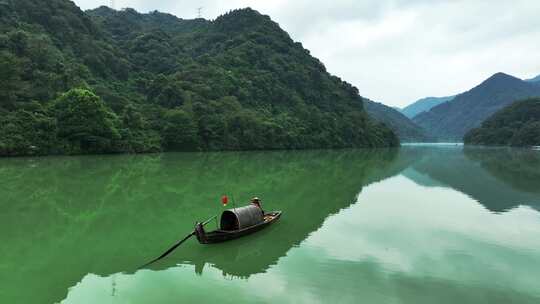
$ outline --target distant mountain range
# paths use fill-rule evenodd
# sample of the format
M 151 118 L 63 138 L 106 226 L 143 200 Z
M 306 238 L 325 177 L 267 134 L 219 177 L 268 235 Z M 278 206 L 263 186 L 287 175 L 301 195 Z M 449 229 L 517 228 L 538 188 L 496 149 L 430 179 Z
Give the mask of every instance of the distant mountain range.
M 536 82 L 531 80 L 527 81 L 522 80 L 513 76 L 502 73 L 496 73 L 480 84 L 468 91 L 458 95 L 454 99 L 440 104 L 430 109 L 429 111 L 420 113 L 413 118 L 414 122 L 424 129 L 429 131 L 431 136 L 441 140 L 461 141 L 466 133 L 470 130 L 479 126 L 483 121 L 494 113 L 515 101 L 527 98 L 540 96 L 540 85 Z
M 420 113 L 428 111 L 432 108 L 438 105 L 446 102 L 451 100 L 456 96 L 449 96 L 445 97 L 428 97 L 420 99 L 400 110 L 403 114 L 409 118 L 413 118 Z
M 397 134 L 401 142 L 424 142 L 430 139 L 422 128 L 396 109 L 374 101 L 364 98 L 364 108 L 367 112 L 369 116 L 378 121 L 383 123 L 395 133 Z
M 396 133 L 402 142 L 451 141 L 462 141 L 464 135 L 470 130 L 477 127 L 486 119 L 494 113 L 518 100 L 528 97 L 540 96 L 540 75 L 530 79 L 524 80 L 502 73 L 496 73 L 479 85 L 468 91 L 458 95 L 442 97 L 428 97 L 420 99 L 402 109 L 392 107 L 364 98 L 364 108 L 372 118 L 386 125 Z

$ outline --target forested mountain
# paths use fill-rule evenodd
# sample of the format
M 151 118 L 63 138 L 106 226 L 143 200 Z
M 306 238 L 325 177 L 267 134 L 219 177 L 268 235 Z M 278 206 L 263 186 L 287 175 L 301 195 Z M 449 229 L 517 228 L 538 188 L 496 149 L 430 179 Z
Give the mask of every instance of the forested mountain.
M 473 128 L 477 127 L 488 117 L 500 109 L 508 105 L 517 100 L 531 97 L 540 96 L 540 86 L 536 84 L 527 82 L 509 75 L 501 73 L 497 73 L 469 91 L 456 96 L 453 100 L 439 105 L 426 112 L 419 114 L 412 120 L 425 129 L 440 140 L 450 140 L 461 141 L 466 132 Z
M 409 118 L 413 118 L 420 113 L 428 111 L 432 108 L 438 105 L 446 102 L 451 100 L 456 96 L 449 96 L 447 97 L 428 97 L 418 100 L 402 109 L 401 110 L 402 113 Z
M 540 98 L 532 98 L 516 102 L 500 110 L 483 122 L 480 128 L 473 129 L 466 134 L 463 141 L 468 144 L 495 145 L 528 146 L 540 146 Z
M 131 9 L 117 11 L 104 7 L 84 13 L 69 0 L 2 0 L 0 8 L 0 155 L 10 155 L 160 151 L 165 150 L 210 150 L 279 149 L 392 146 L 398 144 L 397 137 L 386 127 L 369 119 L 356 88 L 327 72 L 325 66 L 267 17 L 251 9 L 236 10 L 210 21 L 201 19 L 185 20 L 161 13 L 140 14 Z
M 374 102 L 364 97 L 364 107 L 368 114 L 374 119 L 387 125 L 393 132 L 397 134 L 401 142 L 422 142 L 430 140 L 423 129 L 417 125 L 411 120 L 397 110 L 380 103 Z

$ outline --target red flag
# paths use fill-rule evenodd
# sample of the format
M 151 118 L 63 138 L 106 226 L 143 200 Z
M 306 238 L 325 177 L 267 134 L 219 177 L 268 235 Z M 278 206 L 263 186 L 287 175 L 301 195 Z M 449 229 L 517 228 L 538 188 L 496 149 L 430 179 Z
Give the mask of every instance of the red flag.
M 228 204 L 228 198 L 225 194 L 223 197 L 222 195 L 221 201 L 224 207 L 225 206 Z

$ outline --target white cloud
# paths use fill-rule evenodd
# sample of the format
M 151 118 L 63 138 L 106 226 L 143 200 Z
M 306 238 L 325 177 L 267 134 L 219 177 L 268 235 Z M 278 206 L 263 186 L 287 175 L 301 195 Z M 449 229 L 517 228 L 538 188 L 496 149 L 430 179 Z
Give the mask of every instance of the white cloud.
M 250 6 L 270 16 L 325 64 L 329 71 L 358 87 L 362 95 L 393 106 L 404 106 L 420 97 L 451 95 L 467 90 L 491 75 L 500 71 L 524 78 L 533 77 L 540 73 L 540 19 L 536 16 L 540 8 L 540 1 L 528 0 L 507 1 L 497 0 L 492 1 L 396 0 L 339 0 L 333 1 L 311 0 L 286 1 L 240 0 L 221 1 L 209 0 L 191 1 L 153 0 L 116 0 L 116 7 L 132 7 L 142 12 L 157 10 L 170 13 L 186 19 L 197 17 L 197 7 L 204 7 L 203 16 L 209 20 L 231 9 Z M 84 10 L 110 3 L 110 1 L 75 0 Z

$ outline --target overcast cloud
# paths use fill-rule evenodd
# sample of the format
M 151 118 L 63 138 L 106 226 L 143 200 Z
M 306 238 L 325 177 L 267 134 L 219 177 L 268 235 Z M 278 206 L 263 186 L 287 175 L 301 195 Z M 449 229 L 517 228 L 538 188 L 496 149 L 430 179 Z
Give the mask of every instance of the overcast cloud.
M 220 1 L 204 0 L 197 1 L 175 0 L 116 0 L 116 8 L 132 7 L 141 12 L 157 10 L 173 14 L 181 18 L 190 19 L 197 16 L 197 7 L 203 7 L 203 18 L 211 19 L 232 9 L 250 6 L 269 16 L 291 35 L 294 40 L 299 41 L 316 57 L 322 61 L 330 72 L 357 86 L 363 96 L 389 105 L 402 107 L 422 97 L 454 95 L 470 88 L 496 72 L 504 72 L 522 78 L 530 78 L 540 74 L 540 0 L 470 0 L 466 1 L 450 0 L 335 0 L 331 1 L 313 0 L 224 0 Z M 81 8 L 88 9 L 103 5 L 110 5 L 110 0 L 74 0 Z

